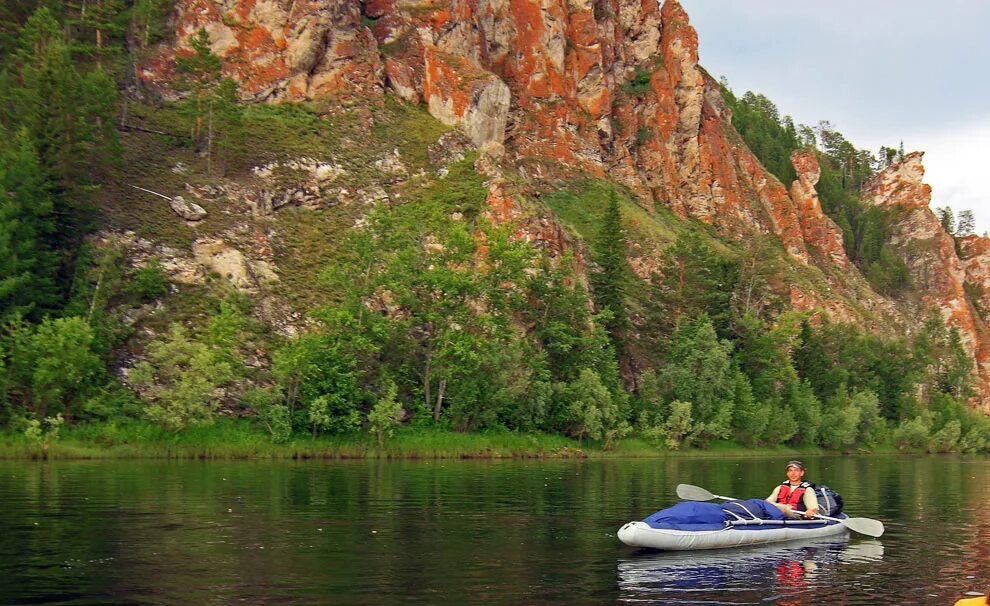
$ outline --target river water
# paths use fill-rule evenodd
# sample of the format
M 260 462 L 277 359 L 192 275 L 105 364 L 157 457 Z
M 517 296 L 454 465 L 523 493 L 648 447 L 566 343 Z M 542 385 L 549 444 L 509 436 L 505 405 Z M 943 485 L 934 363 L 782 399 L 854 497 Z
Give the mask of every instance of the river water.
M 783 458 L 620 460 L 594 461 L 399 461 L 289 462 L 112 461 L 48 462 L 0 461 L 0 604 L 480 604 L 506 605 L 693 604 L 951 604 L 968 591 L 990 592 L 990 459 L 928 456 L 810 457 L 808 479 L 830 485 L 844 495 L 849 515 L 882 519 L 888 531 L 878 540 L 856 535 L 809 543 L 697 553 L 654 553 L 623 546 L 615 536 L 619 526 L 676 502 L 675 486 L 683 481 L 738 498 L 763 497 L 783 478 Z

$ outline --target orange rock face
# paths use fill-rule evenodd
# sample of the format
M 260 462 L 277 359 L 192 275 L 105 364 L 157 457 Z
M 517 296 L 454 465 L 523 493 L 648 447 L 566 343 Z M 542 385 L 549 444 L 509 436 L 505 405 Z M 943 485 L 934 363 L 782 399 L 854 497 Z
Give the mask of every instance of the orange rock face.
M 680 215 L 719 225 L 730 235 L 755 229 L 779 236 L 792 256 L 806 264 L 809 260 L 803 225 L 787 189 L 767 172 L 731 131 L 730 116 L 721 99 L 719 87 L 698 65 L 698 37 L 679 1 L 667 0 L 661 8 L 654 0 L 448 0 L 298 1 L 290 5 L 274 0 L 180 0 L 176 5 L 176 38 L 182 42 L 201 27 L 208 31 L 214 53 L 224 59 L 225 71 L 240 82 L 244 95 L 256 99 L 378 99 L 387 85 L 405 100 L 426 102 L 431 113 L 446 124 L 461 126 L 477 146 L 504 144 L 511 155 L 546 159 L 599 176 L 611 176 L 641 194 L 643 206 L 667 205 Z M 160 81 L 169 63 L 166 55 L 146 65 L 146 82 Z
M 822 210 L 820 201 L 815 187 L 821 175 L 821 171 L 816 154 L 811 150 L 797 150 L 791 154 L 791 161 L 799 178 L 792 183 L 790 195 L 796 205 L 803 236 L 808 245 L 826 255 L 832 264 L 844 271 L 849 268 L 850 262 L 844 248 L 842 231 Z
M 960 245 L 960 258 L 965 269 L 966 281 L 970 284 L 977 308 L 977 321 L 979 344 L 977 351 L 977 363 L 980 369 L 983 386 L 981 402 L 984 412 L 990 413 L 990 383 L 990 329 L 987 325 L 987 321 L 990 317 L 990 238 L 973 235 L 962 238 Z
M 382 97 L 382 68 L 376 42 L 370 31 L 362 25 L 360 4 L 346 0 L 279 2 L 275 0 L 238 0 L 234 2 L 220 2 L 209 0 L 178 0 L 175 4 L 175 31 L 178 48 L 166 51 L 143 66 L 139 73 L 145 82 L 152 85 L 162 85 L 176 53 L 188 52 L 189 38 L 203 28 L 208 34 L 212 52 L 222 59 L 224 73 L 239 82 L 242 97 L 251 100 L 300 100 L 330 97 L 345 103 L 351 101 L 374 102 Z
M 924 168 L 922 162 L 923 152 L 914 152 L 883 170 L 864 186 L 864 195 L 878 206 L 894 211 L 897 217 L 896 233 L 891 242 L 896 248 L 910 252 L 902 255 L 911 275 L 913 287 L 920 295 L 924 306 L 937 308 L 948 326 L 958 329 L 964 348 L 973 358 L 979 373 L 978 393 L 980 402 L 990 402 L 990 340 L 983 321 L 966 296 L 965 285 L 967 281 L 980 286 L 986 279 L 990 260 L 984 256 L 990 246 L 980 241 L 986 239 L 973 237 L 963 240 L 962 249 L 972 268 L 967 268 L 957 254 L 954 238 L 946 232 L 929 205 L 931 201 L 931 187 L 923 182 Z
M 592 0 L 296 0 L 176 0 L 174 21 L 178 48 L 164 50 L 139 69 L 146 84 L 166 91 L 177 53 L 189 52 L 188 38 L 201 28 L 207 30 L 213 52 L 223 59 L 225 73 L 240 82 L 242 94 L 253 101 L 320 100 L 329 107 L 381 101 L 387 88 L 411 103 L 425 102 L 433 117 L 462 129 L 475 146 L 513 160 L 533 158 L 585 174 L 606 177 L 631 188 L 645 208 L 665 206 L 680 216 L 714 224 L 725 236 L 744 238 L 756 231 L 777 236 L 793 260 L 821 266 L 827 276 L 840 272 L 864 283 L 844 252 L 841 231 L 823 212 L 815 188 L 820 172 L 814 153 L 799 151 L 791 157 L 799 178 L 792 184 L 782 184 L 764 168 L 734 130 L 718 84 L 698 66 L 698 35 L 678 0 Z M 957 327 L 984 374 L 983 394 L 990 395 L 990 350 L 981 319 L 965 296 L 965 281 L 981 287 L 981 305 L 990 310 L 990 243 L 966 239 L 963 260 L 956 256 L 954 243 L 928 208 L 932 191 L 923 181 L 922 154 L 912 154 L 882 172 L 867 187 L 865 196 L 900 216 L 895 246 L 909 242 L 920 252 L 906 260 L 925 305 L 937 305 L 949 325 Z M 559 226 L 548 218 L 524 219 L 511 195 L 493 178 L 488 202 L 492 220 L 517 223 L 518 235 L 557 252 L 568 245 Z M 854 319 L 858 314 L 835 294 L 806 292 L 782 284 L 794 308 L 820 311 L 836 319 Z M 645 274 L 652 262 L 644 252 L 635 261 Z M 867 304 L 892 308 L 893 303 L 878 296 Z M 541 176 L 539 165 L 527 174 Z

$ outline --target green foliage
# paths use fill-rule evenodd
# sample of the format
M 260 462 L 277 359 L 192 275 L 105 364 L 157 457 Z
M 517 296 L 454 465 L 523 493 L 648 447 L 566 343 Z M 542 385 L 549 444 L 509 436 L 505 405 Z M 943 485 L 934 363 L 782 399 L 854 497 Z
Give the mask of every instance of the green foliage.
M 556 266 L 543 259 L 527 284 L 527 291 L 532 294 L 533 302 L 529 309 L 528 319 L 535 322 L 534 336 L 538 350 L 542 353 L 549 372 L 555 381 L 571 381 L 576 379 L 581 369 L 590 368 L 597 372 L 614 391 L 619 385 L 614 349 L 600 322 L 588 312 L 588 295 L 569 269 L 571 260 L 566 258 Z
M 677 400 L 670 403 L 670 412 L 664 425 L 665 444 L 670 450 L 676 450 L 683 445 L 690 445 L 698 429 L 693 420 L 691 403 Z
M 934 452 L 944 453 L 956 451 L 959 442 L 962 435 L 962 429 L 960 421 L 954 419 L 947 423 L 933 434 L 929 443 L 929 448 Z
M 984 452 L 990 451 L 990 417 L 974 411 L 970 411 L 967 416 L 966 422 L 962 424 L 965 428 L 964 434 L 959 441 L 959 451 L 967 453 Z
M 944 231 L 950 235 L 955 235 L 955 219 L 953 209 L 948 206 L 944 206 L 935 208 L 936 215 Z
M 899 424 L 897 428 L 893 431 L 892 438 L 894 444 L 900 449 L 926 450 L 931 442 L 931 423 L 922 414 L 911 419 L 906 419 Z
M 309 426 L 313 435 L 322 432 L 334 434 L 350 432 L 360 427 L 361 419 L 361 407 L 366 395 L 358 383 L 355 359 L 333 338 L 320 334 L 311 334 L 295 342 L 288 351 L 277 359 L 276 376 L 288 376 L 298 381 L 297 394 L 305 413 L 304 423 Z M 293 401 L 288 407 L 293 411 L 295 406 Z M 296 426 L 301 425 L 298 419 L 293 419 Z
M 276 389 L 261 387 L 248 389 L 241 397 L 241 405 L 254 412 L 258 421 L 268 433 L 273 443 L 283 443 L 289 440 L 292 434 L 292 422 L 288 407 L 284 404 L 280 393 Z
M 790 159 L 792 152 L 803 147 L 817 148 L 821 173 L 816 189 L 821 200 L 823 210 L 842 230 L 846 254 L 860 269 L 874 288 L 885 294 L 895 294 L 909 285 L 906 264 L 887 246 L 891 236 L 891 216 L 885 211 L 861 201 L 858 193 L 863 184 L 873 176 L 876 167 L 882 165 L 868 151 L 857 149 L 827 121 L 822 121 L 814 128 L 803 125 L 795 126 L 789 116 L 781 117 L 776 106 L 764 95 L 748 92 L 738 99 L 724 83 L 722 93 L 732 112 L 733 125 L 764 166 L 786 186 L 796 179 L 796 173 Z
M 598 268 L 592 275 L 595 297 L 600 309 L 610 312 L 610 319 L 605 324 L 614 345 L 621 355 L 624 331 L 627 325 L 625 306 L 626 287 L 631 271 L 627 258 L 627 249 L 617 194 L 612 190 L 609 194 L 609 201 L 602 219 L 599 237 L 596 242 L 594 259 Z
M 178 90 L 186 91 L 188 96 L 180 102 L 180 109 L 191 121 L 191 137 L 197 150 L 204 148 L 207 160 L 207 173 L 212 175 L 215 147 L 218 153 L 217 159 L 225 163 L 240 149 L 245 135 L 243 111 L 239 103 L 238 86 L 234 80 L 222 76 L 222 60 L 212 52 L 208 33 L 202 27 L 196 34 L 190 35 L 188 42 L 192 52 L 188 54 L 181 54 L 176 57 L 176 69 L 180 76 L 175 85 Z
M 86 398 L 82 405 L 79 417 L 89 420 L 99 420 L 113 422 L 141 417 L 143 413 L 142 404 L 133 391 L 116 381 L 110 381 L 100 386 Z
M 15 323 L 9 341 L 9 356 L 7 364 L 10 374 L 8 389 L 15 401 L 39 419 L 43 419 L 53 412 L 73 413 L 88 392 L 98 385 L 103 375 L 102 361 L 94 351 L 94 335 L 90 326 L 80 317 L 68 317 L 55 319 L 46 318 L 41 324 L 34 326 Z
M 848 325 L 824 322 L 817 330 L 805 321 L 801 326 L 791 358 L 799 375 L 810 383 L 816 396 L 824 402 L 836 397 L 845 398 L 847 393 L 869 392 L 877 396 L 881 417 L 898 422 L 903 412 L 910 408 L 916 383 L 920 375 L 917 369 L 928 364 L 919 360 L 918 355 L 927 356 L 927 346 L 911 348 L 904 340 L 891 340 L 868 334 Z M 924 331 L 915 338 L 926 344 L 930 343 Z
M 731 360 L 732 344 L 725 340 L 719 340 L 709 318 L 704 313 L 692 321 L 682 323 L 675 332 L 666 357 L 666 363 L 659 375 L 665 401 L 679 400 L 691 403 L 693 419 L 698 428 L 697 437 L 704 445 L 712 439 L 729 437 L 736 390 L 736 371 Z
M 670 333 L 679 324 L 682 317 L 693 317 L 704 312 L 711 320 L 717 332 L 726 337 L 733 313 L 732 298 L 740 282 L 739 266 L 735 261 L 715 252 L 696 232 L 692 231 L 683 234 L 663 252 L 663 273 L 659 280 L 659 301 L 667 311 L 664 320 L 670 323 Z
M 168 335 L 151 342 L 147 348 L 147 359 L 138 363 L 130 372 L 129 381 L 149 403 L 147 414 L 150 419 L 172 431 L 178 431 L 193 425 L 212 423 L 217 406 L 216 391 L 234 378 L 236 374 L 226 355 L 216 347 L 190 337 L 186 329 L 178 324 L 173 324 Z
M 21 314 L 37 320 L 43 312 L 54 307 L 59 297 L 56 282 L 58 266 L 54 237 L 55 227 L 54 206 L 32 142 L 26 129 L 21 128 L 17 133 L 11 145 L 0 148 L 0 321 L 8 321 Z M 6 138 L 4 128 L 0 124 L 0 137 Z
M 737 98 L 727 86 L 723 85 L 722 90 L 723 97 L 732 111 L 732 124 L 765 167 L 787 187 L 796 179 L 796 173 L 790 160 L 791 153 L 803 146 L 793 122 L 789 116 L 781 117 L 775 104 L 763 95 L 750 92 L 745 93 L 741 99 Z
M 748 378 L 741 372 L 736 374 L 735 404 L 732 427 L 734 436 L 743 444 L 750 447 L 759 445 L 767 441 L 774 443 L 766 433 L 771 420 L 772 409 L 769 403 L 758 401 L 754 398 Z
M 13 72 L 18 75 L 20 85 L 12 94 L 12 109 L 8 110 L 9 127 L 25 127 L 38 152 L 43 171 L 63 192 L 88 183 L 105 165 L 105 161 L 119 153 L 120 145 L 113 124 L 117 95 L 113 81 L 99 68 L 85 75 L 78 71 L 72 60 L 69 47 L 65 44 L 62 27 L 48 9 L 42 7 L 30 17 L 24 27 L 19 47 L 13 59 Z
M 58 439 L 61 429 L 64 424 L 64 419 L 61 413 L 56 414 L 58 415 L 46 417 L 42 420 L 36 419 L 32 419 L 28 420 L 26 429 L 24 431 L 25 436 L 31 441 L 42 445 L 45 450 L 49 447 L 50 443 Z
M 165 25 L 172 8 L 173 0 L 134 0 L 131 16 L 133 29 L 135 33 L 135 42 L 142 48 L 146 48 L 161 40 L 165 35 Z
M 785 402 L 787 407 L 792 413 L 797 425 L 797 431 L 791 438 L 791 442 L 809 445 L 816 445 L 820 440 L 819 433 L 823 424 L 823 419 L 821 403 L 815 395 L 813 389 L 807 381 L 793 381 L 787 384 L 785 391 Z
M 361 419 L 360 412 L 354 408 L 344 395 L 333 392 L 320 395 L 309 399 L 308 404 L 307 417 L 312 429 L 314 439 L 318 432 L 324 432 L 334 434 L 352 432 L 360 427 Z
M 643 69 L 637 68 L 633 77 L 630 81 L 622 85 L 621 89 L 627 93 L 634 96 L 642 96 L 650 92 L 652 87 L 651 82 L 652 76 L 652 72 Z
M 930 400 L 938 394 L 947 394 L 957 398 L 965 398 L 972 395 L 972 382 L 973 364 L 962 345 L 958 329 L 947 327 L 937 309 L 932 309 L 922 329 L 915 335 L 913 345 L 914 367 L 919 372 L 922 385 Z
M 752 387 L 753 397 L 758 401 L 772 403 L 781 403 L 786 395 L 785 390 L 790 388 L 798 381 L 797 374 L 790 360 L 789 354 L 796 339 L 796 329 L 791 325 L 780 323 L 772 328 L 762 320 L 753 314 L 747 314 L 736 320 L 735 331 L 735 357 L 740 369 L 748 378 Z
M 769 423 L 767 425 L 764 443 L 771 444 L 782 444 L 790 441 L 798 432 L 800 428 L 796 419 L 790 408 L 777 404 L 771 406 Z
M 635 142 L 638 147 L 644 145 L 654 138 L 655 134 L 652 128 L 643 126 L 638 128 L 636 132 Z
M 975 233 L 975 217 L 972 210 L 963 210 L 959 212 L 958 221 L 955 231 L 955 236 L 960 238 L 972 235 Z
M 162 263 L 158 257 L 152 257 L 147 263 L 132 274 L 124 290 L 128 294 L 136 297 L 142 301 L 151 301 L 159 298 L 168 292 L 168 281 Z
M 855 443 L 867 446 L 874 446 L 882 444 L 886 441 L 888 429 L 886 421 L 881 414 L 881 409 L 878 395 L 868 390 L 855 393 L 850 400 L 850 406 L 860 410 L 860 419 Z
M 842 450 L 856 444 L 859 436 L 859 429 L 862 418 L 862 411 L 858 406 L 854 405 L 845 397 L 837 401 L 831 403 L 822 420 L 821 429 L 821 442 L 823 446 L 833 449 Z
M 571 432 L 580 442 L 586 436 L 592 439 L 604 441 L 603 448 L 609 451 L 613 442 L 629 433 L 631 428 L 625 419 L 622 409 L 621 402 L 617 402 L 594 370 L 584 368 L 576 380 L 568 384 L 559 384 L 556 389 L 558 393 L 557 397 L 562 401 L 566 409 L 571 428 Z
M 385 394 L 378 398 L 367 417 L 369 429 L 376 437 L 380 448 L 384 447 L 386 438 L 391 438 L 394 434 L 395 429 L 401 421 L 403 416 L 402 405 L 396 400 L 397 388 L 394 382 L 388 382 L 384 389 Z

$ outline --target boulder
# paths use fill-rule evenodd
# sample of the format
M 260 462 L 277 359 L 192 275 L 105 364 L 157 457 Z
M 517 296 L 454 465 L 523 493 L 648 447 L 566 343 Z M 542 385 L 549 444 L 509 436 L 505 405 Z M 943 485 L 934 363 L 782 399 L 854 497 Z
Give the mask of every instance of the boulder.
M 185 220 L 190 221 L 199 221 L 206 217 L 207 213 L 200 205 L 187 201 L 181 196 L 176 195 L 169 199 L 169 207 L 178 215 Z

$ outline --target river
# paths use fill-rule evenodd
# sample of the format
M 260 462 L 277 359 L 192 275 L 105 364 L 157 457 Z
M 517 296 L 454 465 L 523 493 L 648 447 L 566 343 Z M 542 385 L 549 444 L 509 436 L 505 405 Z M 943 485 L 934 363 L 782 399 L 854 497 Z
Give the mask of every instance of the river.
M 829 485 L 843 494 L 849 515 L 882 519 L 887 531 L 879 540 L 854 534 L 826 541 L 703 553 L 657 553 L 623 546 L 615 532 L 626 521 L 641 518 L 676 501 L 675 488 L 681 481 L 740 498 L 764 496 L 783 478 L 784 458 L 673 458 L 653 460 L 479 461 L 0 461 L 0 604 L 355 604 L 599 605 L 604 604 L 951 604 L 969 590 L 990 592 L 990 458 L 885 455 L 808 457 L 808 479 Z

